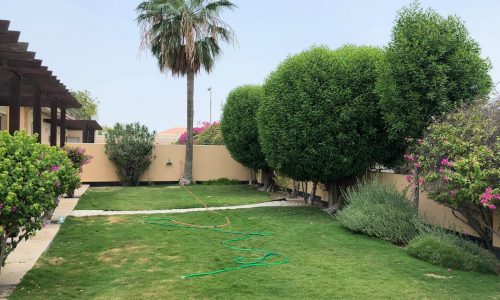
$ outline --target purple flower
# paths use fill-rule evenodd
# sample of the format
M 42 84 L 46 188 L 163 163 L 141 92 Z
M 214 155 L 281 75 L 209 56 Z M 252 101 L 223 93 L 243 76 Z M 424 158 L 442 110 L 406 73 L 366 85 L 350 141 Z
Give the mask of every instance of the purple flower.
M 17 210 L 16 206 L 12 206 L 11 211 L 11 212 L 15 213 Z
M 51 169 L 51 171 L 59 171 L 60 170 L 60 166 L 52 166 Z
M 0 209 L 3 209 L 4 206 L 3 203 L 0 203 Z
M 54 185 L 55 185 L 56 188 L 60 188 L 61 185 L 59 181 L 56 181 Z

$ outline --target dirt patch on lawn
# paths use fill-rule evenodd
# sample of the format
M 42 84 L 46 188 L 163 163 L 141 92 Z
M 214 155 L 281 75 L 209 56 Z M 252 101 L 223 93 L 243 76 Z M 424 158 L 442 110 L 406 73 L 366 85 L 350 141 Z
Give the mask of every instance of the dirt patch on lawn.
M 56 265 L 60 265 L 64 264 L 65 260 L 63 257 L 48 257 L 50 258 L 41 257 L 36 263 L 36 265 L 35 265 L 37 268 L 42 267 L 46 265 L 52 265 L 52 266 Z
M 111 216 L 107 218 L 107 223 L 110 224 L 114 224 L 121 223 L 125 221 L 125 218 L 117 216 Z
M 131 256 L 141 252 L 148 247 L 143 246 L 129 245 L 124 246 L 126 247 L 118 248 L 114 248 L 106 250 L 102 252 L 97 256 L 97 260 L 104 263 L 108 264 L 113 267 L 120 267 L 124 264 L 128 262 Z

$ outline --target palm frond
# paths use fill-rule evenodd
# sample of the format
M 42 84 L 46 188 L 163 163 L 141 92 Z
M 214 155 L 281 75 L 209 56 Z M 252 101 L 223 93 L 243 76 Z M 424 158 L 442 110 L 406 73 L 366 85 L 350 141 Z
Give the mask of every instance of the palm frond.
M 160 70 L 165 71 L 169 70 L 173 75 L 184 75 L 189 72 L 199 72 L 201 68 L 209 72 L 213 69 L 214 62 L 221 53 L 219 42 L 233 43 L 236 39 L 234 32 L 229 26 L 220 19 L 219 14 L 226 9 L 233 9 L 237 6 L 227 0 L 218 0 L 214 1 L 204 0 L 148 0 L 139 4 L 137 8 L 138 15 L 136 19 L 141 29 L 141 50 L 149 49 L 153 55 L 157 58 Z

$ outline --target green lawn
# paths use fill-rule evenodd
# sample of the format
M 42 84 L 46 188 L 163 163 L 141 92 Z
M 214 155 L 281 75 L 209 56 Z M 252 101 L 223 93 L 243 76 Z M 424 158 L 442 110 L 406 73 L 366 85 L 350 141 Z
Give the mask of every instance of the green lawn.
M 182 275 L 233 266 L 232 260 L 243 254 L 223 247 L 221 242 L 234 236 L 206 230 L 197 230 L 144 224 L 144 216 L 68 218 L 50 248 L 27 275 L 14 293 L 11 299 L 66 299 L 71 298 L 114 299 L 141 299 L 145 298 L 172 299 L 273 299 L 281 298 L 318 299 L 500 299 L 500 278 L 497 276 L 446 270 L 410 257 L 403 248 L 379 240 L 345 231 L 337 221 L 318 209 L 302 207 L 281 207 L 223 211 L 232 221 L 231 230 L 255 231 L 272 231 L 274 236 L 254 238 L 236 243 L 241 246 L 253 246 L 281 253 L 290 257 L 290 264 L 269 267 L 249 268 L 206 277 L 181 279 Z M 218 224 L 223 222 L 223 218 L 208 212 L 171 215 L 178 220 L 200 224 Z
M 159 186 L 129 187 L 99 187 L 89 188 L 87 192 L 82 196 L 75 209 L 82 210 L 148 210 L 203 207 L 202 205 L 187 192 L 177 185 L 161 185 Z M 228 206 L 259 203 L 271 200 L 269 194 L 260 191 L 248 185 L 193 185 L 188 188 L 197 195 L 209 206 Z

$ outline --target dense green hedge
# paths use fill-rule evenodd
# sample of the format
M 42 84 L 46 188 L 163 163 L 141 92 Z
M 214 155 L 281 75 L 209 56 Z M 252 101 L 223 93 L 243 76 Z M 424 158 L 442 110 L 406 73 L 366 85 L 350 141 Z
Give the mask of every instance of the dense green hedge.
M 255 170 L 263 169 L 267 168 L 267 164 L 259 142 L 259 136 L 256 118 L 257 111 L 264 96 L 262 87 L 254 85 L 245 85 L 233 89 L 229 94 L 223 109 L 223 113 L 221 121 L 221 129 L 223 138 L 227 148 L 233 158 L 248 168 Z
M 458 18 L 454 16 L 443 17 L 431 9 L 425 10 L 415 3 L 400 11 L 393 28 L 391 40 L 386 48 L 385 59 L 386 63 L 381 65 L 377 89 L 381 97 L 381 106 L 390 139 L 394 142 L 393 149 L 399 149 L 400 153 L 393 153 L 401 155 L 404 148 L 405 138 L 420 138 L 424 129 L 428 126 L 433 119 L 451 110 L 461 103 L 473 101 L 477 98 L 487 96 L 492 88 L 492 81 L 488 73 L 491 67 L 489 61 L 480 57 L 480 48 L 477 42 L 472 39 L 463 22 Z
M 384 132 L 378 107 L 378 98 L 375 92 L 376 72 L 377 64 L 381 61 L 383 54 L 381 49 L 370 47 L 346 46 L 333 51 L 326 47 L 315 47 L 286 59 L 266 80 L 264 86 L 265 97 L 259 109 L 257 118 L 262 148 L 268 163 L 281 174 L 297 180 L 328 183 L 332 180 L 356 174 L 371 166 L 385 154 Z

